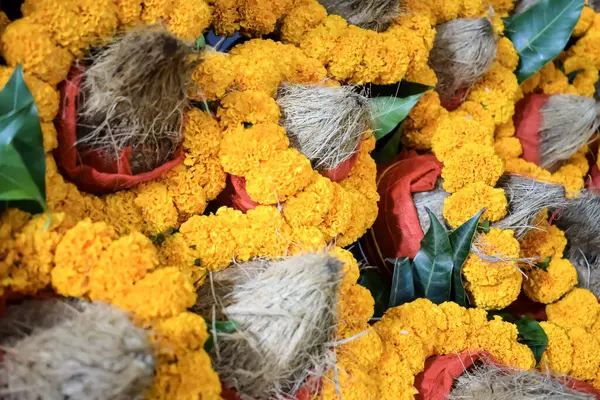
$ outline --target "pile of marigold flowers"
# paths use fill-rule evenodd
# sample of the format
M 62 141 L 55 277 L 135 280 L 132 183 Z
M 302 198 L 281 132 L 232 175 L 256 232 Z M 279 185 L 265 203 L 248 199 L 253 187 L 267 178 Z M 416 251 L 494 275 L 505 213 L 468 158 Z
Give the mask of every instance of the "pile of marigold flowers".
M 23 0 L 19 15 L 0 14 L 1 88 L 21 72 L 37 108 L 45 163 L 44 212 L 35 214 L 11 206 L 0 213 L 0 307 L 18 305 L 23 298 L 75 298 L 92 304 L 105 303 L 126 312 L 131 323 L 148 334 L 153 374 L 140 396 L 150 399 L 234 399 L 236 387 L 226 387 L 218 377 L 219 335 L 244 335 L 231 314 L 226 321 L 205 319 L 196 309 L 203 292 L 221 290 L 213 277 L 264 260 L 290 260 L 310 253 L 327 254 L 342 265 L 333 304 L 335 318 L 327 344 L 335 357 L 315 366 L 305 359 L 291 360 L 318 370 L 314 378 L 293 382 L 284 398 L 367 399 L 412 399 L 423 390 L 420 375 L 436 357 L 466 352 L 486 352 L 499 365 L 524 370 L 540 369 L 557 376 L 566 375 L 600 389 L 600 302 L 583 281 L 581 259 L 573 256 L 577 237 L 559 215 L 584 194 L 595 196 L 588 174 L 599 161 L 596 140 L 600 107 L 591 101 L 597 93 L 600 64 L 600 14 L 586 0 L 566 48 L 525 80 L 519 79 L 523 62 L 506 26 L 515 15 L 531 13 L 515 0 L 445 0 L 429 4 L 417 0 L 368 2 L 389 4 L 377 11 L 350 1 L 313 0 L 260 2 L 243 0 Z M 163 51 L 168 55 L 174 43 L 186 47 L 184 99 L 172 169 L 119 190 L 89 193 L 70 180 L 63 162 L 66 96 L 75 69 L 106 61 L 95 54 L 144 29 L 164 31 Z M 465 306 L 449 301 L 436 304 L 425 297 L 387 307 L 368 282 L 369 264 L 359 243 L 386 207 L 378 192 L 378 174 L 389 163 L 381 158 L 400 131 L 392 159 L 401 160 L 410 150 L 435 157 L 441 166 L 438 189 L 447 193 L 439 207 L 441 222 L 448 231 L 458 230 L 482 210 L 479 226 L 458 276 L 470 302 Z M 294 126 L 308 125 L 312 132 L 326 131 L 322 124 L 333 124 L 336 132 L 359 126 L 350 150 L 333 166 L 323 167 L 290 129 L 291 110 L 281 101 L 283 90 L 292 87 L 328 89 L 357 103 L 348 110 L 324 110 L 325 118 L 299 118 Z M 523 134 L 523 112 L 531 98 L 569 95 L 588 102 L 592 121 L 568 147 L 569 137 L 554 137 L 543 112 L 550 99 L 535 110 L 541 116 L 532 138 Z M 379 120 L 397 112 L 366 110 L 370 100 L 401 82 L 420 84 L 420 98 L 386 138 Z M 537 326 L 545 340 L 540 354 L 524 340 L 519 324 L 492 312 L 516 305 L 518 297 L 546 308 Z M 558 202 L 531 206 L 525 216 L 504 180 L 513 175 L 551 186 L 563 193 Z M 433 58 L 479 46 L 472 69 L 447 98 L 448 78 Z M 487 39 L 453 45 L 442 34 L 474 21 L 482 26 Z M 3 365 L 2 348 L 9 345 L 0 339 L 0 393 L 19 394 L 11 384 L 11 365 Z M 346 151 L 350 140 L 322 146 L 327 154 Z M 286 333 L 268 328 L 268 342 L 283 341 Z M 592 225 L 600 226 L 600 213 L 587 210 Z M 240 41 L 228 50 L 221 46 L 228 36 Z M 368 120 L 352 125 L 350 118 L 365 112 Z M 204 38 L 222 34 L 213 47 L 204 44 Z M 383 217 L 395 222 L 404 215 L 391 212 Z M 463 70 L 448 59 L 449 71 Z M 600 261 L 600 251 L 585 256 Z M 121 174 L 121 153 L 114 170 Z M 58 377 L 47 385 L 62 387 Z M 587 264 L 591 275 L 600 266 Z M 416 209 L 412 201 L 399 208 Z M 547 153 L 559 158 L 546 163 Z M 257 398 L 274 398 L 271 391 Z M 122 80 L 119 73 L 106 79 Z M 306 299 L 315 292 L 307 287 Z

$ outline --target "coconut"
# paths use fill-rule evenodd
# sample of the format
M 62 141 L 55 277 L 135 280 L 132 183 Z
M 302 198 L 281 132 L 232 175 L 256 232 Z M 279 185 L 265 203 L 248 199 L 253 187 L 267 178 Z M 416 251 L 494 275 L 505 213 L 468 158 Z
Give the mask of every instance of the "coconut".
M 423 192 L 413 194 L 413 199 L 418 216 L 421 228 L 424 233 L 428 232 L 430 225 L 430 221 L 429 216 L 426 210 L 428 208 L 443 225 L 445 220 L 443 214 L 444 200 L 451 195 L 445 191 L 442 186 L 442 180 L 439 179 L 434 190 Z
M 600 297 L 600 193 L 585 190 L 576 198 L 568 201 L 565 207 L 561 209 L 555 222 L 558 227 L 563 230 L 568 241 L 567 257 L 574 265 L 578 271 L 580 285 L 587 287 Z
M 477 19 L 456 19 L 437 26 L 437 31 L 429 59 L 429 64 L 436 74 L 438 78 L 437 90 L 443 103 L 448 102 L 456 98 L 456 96 L 462 95 L 482 77 L 486 74 L 495 59 L 497 50 L 497 38 L 492 24 L 488 18 L 479 18 Z
M 114 163 L 118 162 L 123 149 L 132 148 L 131 165 L 134 174 L 150 171 L 170 160 L 181 143 L 183 135 L 182 130 L 183 116 L 188 104 L 187 94 L 193 66 L 189 59 L 192 48 L 158 25 L 133 29 L 119 37 L 105 47 L 92 53 L 88 61 L 90 65 L 83 74 L 78 103 L 77 130 L 77 148 L 83 151 L 88 149 L 99 150 Z
M 524 13 L 526 11 L 537 4 L 540 0 L 521 0 L 516 6 L 514 10 L 514 14 L 517 15 Z
M 333 87 L 294 85 L 281 87 L 278 93 L 277 101 L 282 113 L 282 124 L 286 130 L 292 146 L 306 156 L 316 170 L 332 170 L 351 157 L 356 152 L 364 134 L 372 128 L 369 104 L 367 98 L 356 92 L 354 88 L 349 86 Z
M 88 303 L 76 300 L 54 299 L 31 301 L 8 307 L 0 322 L 0 398 L 9 400 L 66 399 L 87 399 L 91 400 L 110 399 L 143 399 L 145 392 L 152 383 L 154 366 L 150 345 L 145 331 L 135 326 L 124 312 L 103 303 Z
M 337 296 L 342 264 L 339 260 L 325 254 L 309 254 L 272 261 L 263 259 L 234 265 L 220 272 L 212 274 L 209 281 L 200 289 L 194 311 L 206 318 L 211 330 L 211 321 L 234 321 L 236 328 L 231 334 L 213 331 L 214 347 L 210 354 L 215 369 L 226 386 L 235 390 L 244 399 L 255 399 L 292 398 L 309 377 L 321 377 L 333 364 L 332 341 L 335 333 Z
M 536 400 L 540 399 L 551 400 L 580 400 L 595 399 L 593 395 L 581 393 L 569 388 L 558 379 L 549 373 L 541 373 L 534 371 L 528 371 L 496 366 L 490 363 L 477 363 L 465 372 L 455 381 L 454 387 L 447 397 L 450 400 Z
M 350 24 L 379 32 L 385 31 L 393 21 L 399 17 L 401 10 L 401 0 L 319 0 L 319 3 L 324 6 L 329 14 L 333 14 L 341 16 Z
M 534 221 L 537 215 L 545 209 L 555 209 L 563 207 L 566 203 L 565 191 L 564 186 L 560 185 L 540 182 L 534 179 L 517 175 L 506 174 L 501 177 L 497 185 L 503 189 L 508 199 L 508 211 L 506 217 L 499 221 L 494 223 L 492 227 L 514 230 L 516 239 L 522 240 L 529 231 L 536 228 Z
M 594 99 L 581 96 L 562 94 L 550 96 L 548 101 L 541 109 L 541 115 L 542 119 L 539 132 L 539 146 L 541 166 L 546 169 L 553 170 L 557 169 L 563 161 L 567 160 L 579 150 L 583 145 L 587 144 L 600 125 L 600 106 Z

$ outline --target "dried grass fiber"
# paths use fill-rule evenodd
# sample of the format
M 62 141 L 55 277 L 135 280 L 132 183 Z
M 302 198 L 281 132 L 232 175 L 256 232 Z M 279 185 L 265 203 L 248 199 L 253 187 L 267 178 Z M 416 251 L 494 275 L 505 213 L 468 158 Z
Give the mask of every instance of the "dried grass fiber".
M 327 9 L 328 13 L 338 15 L 342 17 L 351 24 L 363 28 L 381 32 L 385 31 L 394 20 L 400 15 L 401 9 L 401 0 L 319 0 L 319 3 Z

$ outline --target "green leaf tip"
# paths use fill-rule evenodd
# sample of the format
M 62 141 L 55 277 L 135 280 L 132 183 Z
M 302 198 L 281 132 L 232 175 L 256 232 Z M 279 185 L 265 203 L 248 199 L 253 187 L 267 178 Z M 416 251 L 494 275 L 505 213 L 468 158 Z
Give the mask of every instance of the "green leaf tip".
M 394 268 L 391 291 L 388 306 L 389 308 L 398 306 L 405 303 L 415 300 L 415 291 L 413 271 L 409 257 L 387 260 L 394 264 Z

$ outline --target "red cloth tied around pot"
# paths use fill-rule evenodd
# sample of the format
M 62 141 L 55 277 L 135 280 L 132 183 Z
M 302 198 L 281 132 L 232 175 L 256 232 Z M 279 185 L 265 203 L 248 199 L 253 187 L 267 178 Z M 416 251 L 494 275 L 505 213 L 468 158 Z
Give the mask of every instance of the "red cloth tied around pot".
M 228 175 L 226 186 L 218 197 L 216 201 L 220 206 L 227 206 L 243 212 L 256 208 L 259 204 L 253 201 L 246 191 L 246 182 L 243 177 L 232 175 Z M 358 158 L 359 154 L 357 150 L 350 158 L 343 162 L 336 168 L 332 170 L 324 171 L 320 172 L 321 175 L 329 179 L 333 182 L 339 182 L 347 178 L 350 172 L 354 166 Z
M 420 225 L 417 211 L 413 199 L 413 194 L 433 190 L 441 173 L 442 165 L 433 154 L 420 155 L 413 151 L 401 153 L 392 163 L 378 167 L 377 185 L 380 198 L 378 216 L 373 226 L 367 233 L 365 244 L 369 265 L 377 266 L 382 276 L 390 281 L 393 273 L 391 264 L 385 262 L 389 258 L 407 257 L 414 258 L 420 248 L 420 243 L 424 235 Z
M 80 189 L 87 192 L 100 195 L 130 188 L 140 183 L 156 179 L 163 176 L 175 166 L 183 162 L 184 156 L 182 149 L 178 149 L 172 160 L 151 171 L 135 175 L 131 174 L 130 158 L 131 148 L 123 149 L 120 155 L 118 164 L 107 162 L 107 158 L 98 150 L 79 151 L 76 146 L 76 140 L 77 98 L 79 94 L 83 71 L 83 67 L 72 67 L 68 80 L 62 83 L 60 88 L 62 109 L 56 121 L 58 137 L 58 148 L 53 152 L 57 165 L 63 174 Z
M 594 164 L 591 169 L 590 172 L 590 176 L 588 181 L 587 182 L 587 188 L 591 190 L 600 191 L 600 169 L 599 169 L 597 164 Z
M 539 132 L 542 122 L 542 116 L 541 109 L 548 101 L 551 96 L 539 94 L 533 94 L 527 96 L 516 104 L 513 120 L 515 128 L 515 135 L 521 143 L 523 150 L 523 159 L 539 166 L 541 162 L 539 146 Z
M 476 362 L 481 361 L 481 362 L 492 363 L 502 368 L 487 352 L 475 351 L 466 351 L 459 354 L 453 354 L 442 356 L 431 357 L 426 361 L 424 371 L 415 377 L 415 386 L 419 392 L 414 398 L 421 400 L 445 400 L 452 390 L 455 379 L 459 378 L 470 367 Z M 568 377 L 559 378 L 562 384 L 581 393 L 591 394 L 600 400 L 600 392 L 591 385 L 585 382 L 572 379 Z

